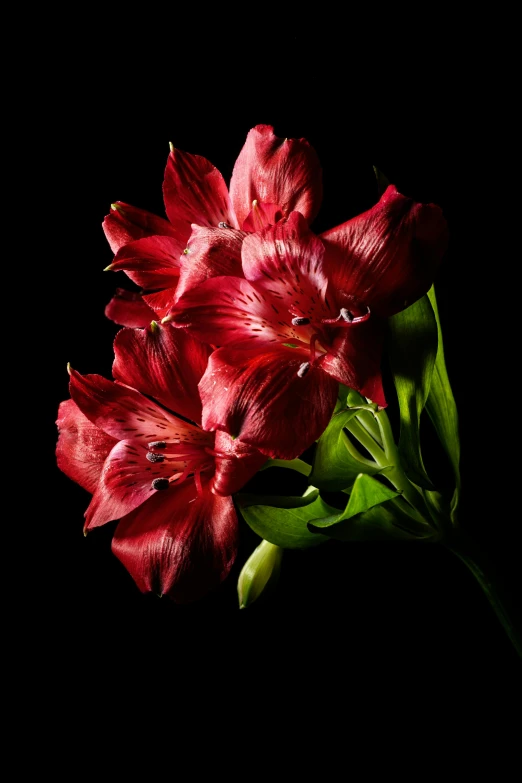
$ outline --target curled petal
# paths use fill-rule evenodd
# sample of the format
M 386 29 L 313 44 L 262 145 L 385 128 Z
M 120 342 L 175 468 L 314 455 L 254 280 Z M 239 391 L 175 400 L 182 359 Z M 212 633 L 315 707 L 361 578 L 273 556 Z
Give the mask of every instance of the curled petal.
M 193 222 L 203 226 L 218 226 L 221 221 L 235 228 L 237 224 L 226 185 L 220 172 L 204 157 L 174 149 L 170 152 L 165 172 L 163 190 L 164 199 L 167 216 L 180 235 L 185 236 L 183 248 L 190 235 L 190 227 Z
M 176 286 L 178 281 L 180 264 L 179 258 L 181 251 L 178 244 L 172 237 L 152 236 L 131 242 L 121 248 L 117 253 L 110 267 L 111 271 L 125 271 L 129 278 L 137 285 L 145 289 L 155 289 Z
M 310 222 L 316 215 L 319 209 L 322 197 L 322 174 L 318 158 L 314 150 L 305 139 L 280 139 L 274 135 L 272 126 L 258 125 L 249 132 L 244 146 L 235 163 L 230 185 L 230 194 L 240 227 L 245 228 L 244 223 L 251 211 L 254 200 L 271 204 L 279 205 L 285 216 L 294 210 L 298 211 Z
M 198 423 L 201 421 L 201 403 L 198 391 L 198 384 L 206 368 L 208 357 L 211 351 L 210 347 L 196 340 L 182 330 L 176 329 L 169 325 L 154 324 L 154 328 L 138 329 L 123 329 L 117 335 L 114 342 L 115 359 L 113 366 L 113 375 L 115 379 L 142 392 L 160 402 L 170 410 Z
M 199 599 L 218 586 L 229 573 L 237 554 L 238 522 L 232 499 L 215 495 L 210 491 L 208 483 L 204 482 L 202 494 L 198 497 L 193 482 L 187 482 L 178 488 L 173 488 L 164 493 L 158 493 L 145 504 L 121 520 L 113 537 L 112 550 L 129 572 L 140 590 L 168 596 L 178 603 L 185 603 Z
M 374 314 L 387 317 L 404 309 L 425 294 L 430 288 L 447 246 L 447 225 L 439 207 L 433 204 L 420 204 L 400 194 L 395 187 L 390 185 L 379 201 L 372 209 L 321 235 L 326 249 L 326 257 L 334 289 L 357 297 L 368 305 Z
M 199 385 L 203 408 L 203 427 L 208 430 L 222 430 L 253 446 L 271 458 L 293 459 L 297 457 L 321 435 L 331 417 L 337 399 L 338 383 L 319 367 L 307 365 L 302 356 L 289 348 L 276 347 L 259 352 L 252 350 L 236 350 L 221 347 L 211 355 L 207 369 Z
M 105 308 L 105 316 L 119 325 L 133 328 L 146 326 L 155 318 L 155 312 L 143 299 L 142 295 L 135 292 L 131 292 L 121 288 L 117 288 L 114 296 Z
M 231 495 L 240 490 L 257 472 L 266 461 L 266 456 L 251 446 L 238 439 L 233 439 L 225 432 L 217 431 L 215 437 L 214 455 L 215 463 L 215 473 L 212 485 L 212 491 L 219 495 Z
M 107 456 L 117 441 L 90 422 L 79 409 L 72 399 L 60 403 L 58 414 L 57 424 L 59 435 L 56 451 L 58 467 L 70 478 L 92 494 L 95 490 L 101 474 L 103 465 Z
M 183 248 L 183 240 L 175 229 L 168 221 L 153 214 L 120 201 L 116 201 L 111 207 L 111 211 L 105 218 L 102 225 L 104 232 L 112 251 L 116 254 L 120 248 L 132 241 L 153 235 L 170 236 L 178 239 L 181 248 L 180 253 Z
M 208 278 L 227 275 L 242 276 L 241 257 L 241 249 L 245 232 L 229 228 L 204 227 L 192 224 L 192 232 L 185 251 L 181 258 L 181 264 L 180 277 L 176 297 L 178 299 L 189 290 L 196 287 Z
M 382 383 L 381 364 L 384 329 L 382 321 L 370 318 L 367 322 L 358 324 L 352 329 L 341 329 L 336 332 L 332 345 L 327 354 L 319 360 L 320 367 L 333 378 L 346 386 L 354 389 L 381 407 L 387 406 Z

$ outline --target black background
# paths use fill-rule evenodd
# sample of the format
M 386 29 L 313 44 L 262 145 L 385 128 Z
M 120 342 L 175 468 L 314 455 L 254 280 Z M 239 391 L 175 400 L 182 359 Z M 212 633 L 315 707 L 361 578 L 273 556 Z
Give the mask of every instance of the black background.
M 126 277 L 101 272 L 113 259 L 100 225 L 112 201 L 121 200 L 164 216 L 161 188 L 169 141 L 179 148 L 208 158 L 228 180 L 249 128 L 259 123 L 272 124 L 280 137 L 305 137 L 316 149 L 323 168 L 324 200 L 313 227 L 318 233 L 372 206 L 378 198 L 372 165 L 377 165 L 406 196 L 440 205 L 449 223 L 450 245 L 436 281 L 448 369 L 461 419 L 462 461 L 462 524 L 486 547 L 512 594 L 520 584 L 509 503 L 500 504 L 490 476 L 495 437 L 484 419 L 492 364 L 485 369 L 479 324 L 488 281 L 477 278 L 477 235 L 484 217 L 471 208 L 476 181 L 467 164 L 470 133 L 480 145 L 481 102 L 473 91 L 460 92 L 462 76 L 420 49 L 411 60 L 392 56 L 375 70 L 372 55 L 358 62 L 330 61 L 319 55 L 314 30 L 292 34 L 266 50 L 256 35 L 236 46 L 230 35 L 220 46 L 172 46 L 172 57 L 157 64 L 140 49 L 138 25 L 127 47 L 94 40 L 79 51 L 67 44 L 42 83 L 47 109 L 41 121 L 46 130 L 36 146 L 38 179 L 45 185 L 39 209 L 46 222 L 42 237 L 42 307 L 46 313 L 45 364 L 37 382 L 45 449 L 39 450 L 41 489 L 38 504 L 42 514 L 31 547 L 45 555 L 33 602 L 46 643 L 64 658 L 81 655 L 81 667 L 114 670 L 123 664 L 138 669 L 144 654 L 181 672 L 208 672 L 242 666 L 258 673 L 269 670 L 279 683 L 333 681 L 340 688 L 360 676 L 415 681 L 439 672 L 463 675 L 495 687 L 501 677 L 519 670 L 515 652 L 473 578 L 455 557 L 438 545 L 328 543 L 314 550 L 286 552 L 276 594 L 243 612 L 237 609 L 236 581 L 241 566 L 257 540 L 243 523 L 240 559 L 226 583 L 209 598 L 187 607 L 141 593 L 109 549 L 113 524 L 83 538 L 82 527 L 89 496 L 57 470 L 54 459 L 57 403 L 68 397 L 67 361 L 82 373 L 110 374 L 115 325 L 105 319 L 103 310 L 117 285 L 126 285 Z M 483 167 L 494 163 L 483 154 Z M 34 361 L 43 359 L 37 346 Z

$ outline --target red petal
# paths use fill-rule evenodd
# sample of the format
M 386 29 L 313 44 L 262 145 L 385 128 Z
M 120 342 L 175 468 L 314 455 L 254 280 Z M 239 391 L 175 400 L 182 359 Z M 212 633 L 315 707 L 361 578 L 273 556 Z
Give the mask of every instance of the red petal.
M 162 320 L 167 314 L 173 306 L 176 300 L 177 291 L 177 287 L 167 288 L 165 290 L 143 295 L 143 299 L 146 304 L 151 307 L 155 314 L 155 319 Z
M 242 264 L 245 277 L 275 302 L 282 314 L 282 320 L 291 321 L 291 316 L 305 316 L 317 322 L 326 317 L 333 317 L 324 302 L 328 281 L 323 269 L 324 248 L 320 240 L 308 230 L 306 222 L 300 213 L 294 211 L 286 222 L 281 222 L 257 234 L 248 235 L 243 242 L 242 257 Z
M 170 153 L 165 172 L 163 191 L 166 212 L 173 226 L 188 240 L 193 222 L 199 225 L 217 227 L 220 222 L 224 222 L 236 229 L 237 225 L 226 185 L 220 172 L 205 158 L 175 149 Z
M 196 288 L 193 288 L 180 298 L 169 314 L 169 318 L 178 326 L 187 327 L 194 336 L 207 343 L 220 345 L 254 340 L 258 345 L 296 339 L 295 329 L 290 325 L 290 318 L 285 320 L 285 312 L 279 313 L 275 298 L 257 291 L 251 283 L 242 278 L 224 276 L 207 279 Z
M 328 423 L 334 409 L 339 385 L 318 367 L 310 367 L 304 378 L 297 375 L 304 358 L 295 351 L 281 347 L 263 351 L 220 349 L 211 354 L 206 372 L 199 385 L 203 406 L 203 427 L 208 430 L 223 430 L 260 450 L 272 458 L 292 459 L 298 456 L 320 436 Z
M 115 379 L 142 392 L 165 405 L 170 411 L 175 412 L 195 422 L 201 422 L 201 404 L 198 391 L 198 384 L 205 370 L 211 349 L 184 332 L 167 325 L 157 325 L 152 329 L 123 329 L 117 335 L 114 342 L 115 359 L 113 366 L 113 375 Z
M 312 220 L 318 212 L 322 197 L 322 176 L 319 161 L 315 152 L 305 139 L 280 139 L 274 135 L 272 126 L 258 125 L 249 132 L 244 146 L 235 164 L 230 185 L 230 193 L 240 228 L 244 226 L 244 222 L 250 214 L 253 200 L 279 205 L 285 216 L 294 210 L 300 211 L 308 221 Z
M 213 228 L 203 227 L 193 224 L 190 238 L 187 245 L 187 252 L 181 257 L 181 267 L 179 283 L 176 294 L 177 300 L 189 290 L 197 286 L 208 278 L 227 275 L 238 276 L 242 277 L 241 256 L 241 248 L 245 233 L 234 229 L 226 228 Z
M 121 248 L 117 253 L 111 265 L 111 271 L 124 271 L 133 282 L 144 289 L 162 289 L 177 285 L 180 265 L 179 256 L 183 249 L 172 237 L 152 236 L 131 242 Z
M 120 201 L 117 201 L 105 218 L 102 225 L 106 237 L 113 253 L 117 253 L 121 247 L 135 240 L 145 237 L 155 235 L 178 237 L 178 233 L 168 221 L 153 214 Z M 182 244 L 181 236 L 178 241 Z
M 137 391 L 110 381 L 98 375 L 89 375 L 83 376 L 71 369 L 70 390 L 71 396 L 84 414 L 90 421 L 108 434 L 120 440 L 130 440 L 145 444 L 156 440 L 175 441 L 180 439 L 189 443 L 207 445 L 209 436 L 197 427 L 179 419 Z
M 147 326 L 155 317 L 155 313 L 144 301 L 140 294 L 128 291 L 124 289 L 118 288 L 114 296 L 105 308 L 105 315 L 111 320 L 120 325 L 133 328 Z
M 276 223 L 284 217 L 280 207 L 275 204 L 260 203 L 255 201 L 250 212 L 243 223 L 243 230 L 247 232 L 258 232 Z
M 70 478 L 92 494 L 94 492 L 100 476 L 105 459 L 117 441 L 98 428 L 87 419 L 71 399 L 60 403 L 58 414 L 57 424 L 59 435 L 56 451 L 57 463 L 59 468 Z
M 382 383 L 381 366 L 382 348 L 384 331 L 383 324 L 377 319 L 370 319 L 369 321 L 359 324 L 352 329 L 341 329 L 337 330 L 332 346 L 327 355 L 320 359 L 319 364 L 324 371 L 341 383 L 357 391 L 382 407 L 387 406 Z
M 321 235 L 326 248 L 326 257 L 331 269 L 333 288 L 340 292 L 354 295 L 370 307 L 373 313 L 385 317 L 400 311 L 417 300 L 429 290 L 447 245 L 447 225 L 440 208 L 432 204 L 424 205 L 402 196 L 394 186 L 389 186 L 378 203 L 372 209 Z
M 228 574 L 236 557 L 238 533 L 237 517 L 230 497 L 220 497 L 211 493 L 206 484 L 202 497 L 198 497 L 193 484 L 185 483 L 178 488 L 159 493 L 144 505 L 120 521 L 112 541 L 112 550 L 129 572 L 141 591 L 167 595 L 176 602 L 185 603 L 201 598 L 220 583 Z
M 257 472 L 266 461 L 266 455 L 238 439 L 233 439 L 225 432 L 217 431 L 215 438 L 215 473 L 212 485 L 212 491 L 222 496 L 231 495 L 240 490 Z
M 90 504 L 85 515 L 86 520 L 85 529 L 89 530 L 125 516 L 147 500 L 155 493 L 165 494 L 171 490 L 155 490 L 152 486 L 152 481 L 157 478 L 169 478 L 174 472 L 172 462 L 168 461 L 151 464 L 146 457 L 148 450 L 145 446 L 132 441 L 122 440 L 115 445 L 106 460 Z

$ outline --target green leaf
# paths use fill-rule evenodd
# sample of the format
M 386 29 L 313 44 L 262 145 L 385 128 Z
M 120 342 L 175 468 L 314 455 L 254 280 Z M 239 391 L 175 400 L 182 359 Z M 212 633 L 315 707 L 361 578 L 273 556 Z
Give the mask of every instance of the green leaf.
M 356 478 L 346 506 L 344 510 L 335 514 L 319 519 L 312 520 L 312 526 L 319 529 L 328 528 L 341 522 L 349 519 L 389 500 L 398 497 L 399 493 L 391 489 L 376 479 L 366 474 L 360 473 Z
M 274 586 L 279 577 L 283 552 L 281 548 L 263 540 L 247 560 L 240 573 L 237 586 L 240 609 L 246 608 L 259 598 L 261 594 Z
M 309 524 L 309 529 L 328 537 L 342 541 L 406 540 L 428 540 L 434 537 L 434 530 L 426 524 L 421 524 L 408 513 L 408 504 L 400 497 L 393 500 L 388 500 L 361 513 L 326 528 L 318 526 L 316 519 Z
M 358 413 L 357 409 L 341 410 L 334 414 L 328 426 L 316 444 L 313 467 L 309 479 L 313 485 L 329 491 L 338 491 L 349 487 L 361 472 L 371 474 L 377 473 L 382 469 L 375 462 L 365 459 L 352 444 L 344 430 L 345 425 Z
M 436 320 L 438 335 L 438 349 L 428 397 L 426 404 L 426 409 L 434 426 L 440 441 L 449 459 L 453 471 L 455 482 L 455 488 L 451 502 L 450 518 L 455 524 L 460 492 L 460 444 L 458 428 L 458 414 L 447 371 L 445 362 L 442 335 L 434 287 L 432 286 L 428 294 Z
M 433 490 L 433 485 L 427 475 L 422 459 L 420 441 L 420 417 L 429 394 L 437 353 L 437 321 L 430 301 L 427 295 L 406 309 L 389 318 L 389 357 L 400 409 L 400 435 L 398 447 L 404 471 L 411 480 L 422 488 Z
M 310 547 L 322 543 L 325 539 L 316 535 L 309 530 L 307 525 L 310 520 L 320 517 L 328 516 L 339 511 L 324 502 L 319 496 L 313 502 L 305 506 L 290 508 L 275 507 L 267 505 L 252 505 L 240 509 L 245 520 L 254 531 L 267 541 L 280 547 L 289 549 Z
M 314 487 L 309 487 L 303 496 L 294 496 L 276 495 L 272 496 L 244 493 L 239 493 L 234 496 L 241 509 L 256 505 L 270 506 L 277 508 L 295 508 L 309 505 L 319 497 L 319 490 Z

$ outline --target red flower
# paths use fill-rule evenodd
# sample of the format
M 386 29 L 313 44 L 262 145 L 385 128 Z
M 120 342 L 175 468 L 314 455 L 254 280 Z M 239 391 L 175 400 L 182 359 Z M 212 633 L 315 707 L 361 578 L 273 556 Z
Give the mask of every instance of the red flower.
M 192 228 L 206 229 L 212 243 L 219 245 L 219 255 L 213 257 L 213 274 L 240 273 L 240 246 L 246 232 L 256 231 L 297 209 L 310 221 L 317 214 L 322 196 L 321 172 L 316 153 L 305 140 L 281 139 L 275 137 L 272 126 L 258 125 L 249 132 L 244 146 L 234 166 L 229 193 L 221 173 L 205 158 L 174 149 L 170 153 L 165 172 L 163 191 L 167 220 L 121 202 L 116 202 L 111 212 L 104 220 L 103 227 L 115 257 L 108 270 L 124 270 L 131 280 L 148 293 L 143 296 L 142 309 L 138 314 L 136 299 L 127 311 L 125 296 L 121 294 L 109 304 L 105 314 L 125 326 L 147 325 L 154 317 L 163 317 L 179 295 L 208 277 L 210 273 L 205 264 L 198 264 L 192 256 L 189 263 L 183 262 Z
M 58 465 L 67 475 L 93 494 L 86 516 L 85 530 L 89 530 L 116 519 L 120 520 L 113 538 L 112 549 L 128 570 L 141 590 L 166 594 L 178 602 L 192 601 L 200 597 L 226 577 L 236 557 L 238 523 L 231 495 L 240 489 L 265 461 L 265 457 L 246 445 L 220 432 L 215 436 L 194 423 L 201 421 L 201 406 L 197 385 L 206 366 L 209 348 L 180 331 L 154 323 L 148 329 L 121 329 L 115 340 L 114 382 L 97 375 L 83 376 L 71 369 L 70 391 L 72 399 L 60 404 L 58 421 L 59 435 L 57 450 Z
M 391 185 L 374 209 L 323 235 L 323 241 L 311 233 L 299 212 L 243 240 L 241 249 L 242 276 L 212 277 L 180 296 L 166 320 L 186 329 L 200 339 L 222 347 L 213 353 L 199 387 L 203 405 L 203 427 L 208 430 L 224 430 L 274 458 L 293 459 L 319 438 L 333 413 L 339 381 L 381 406 L 386 406 L 380 370 L 384 318 L 412 303 L 428 290 L 446 245 L 446 224 L 438 206 L 418 204 L 398 193 Z M 208 240 L 195 228 L 196 242 L 201 241 L 201 257 L 209 259 Z

